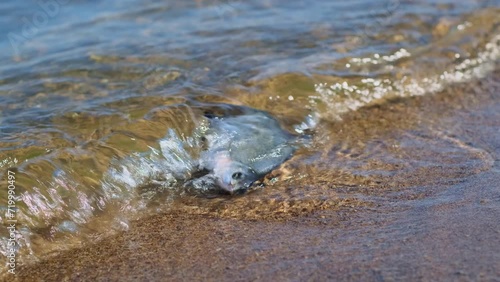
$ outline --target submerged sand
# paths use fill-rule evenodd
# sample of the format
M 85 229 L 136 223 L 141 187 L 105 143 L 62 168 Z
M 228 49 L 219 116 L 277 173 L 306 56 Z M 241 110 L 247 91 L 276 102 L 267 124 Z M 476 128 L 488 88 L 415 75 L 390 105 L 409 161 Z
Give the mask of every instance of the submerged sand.
M 345 143 L 396 138 L 417 142 L 421 138 L 429 141 L 419 149 L 414 145 L 410 151 L 401 150 L 401 158 L 410 164 L 420 157 L 422 162 L 435 162 L 416 169 L 399 170 L 394 163 L 394 173 L 364 176 L 343 175 L 339 167 L 329 172 L 324 167 L 330 160 L 333 167 L 343 151 L 335 146 L 325 147 L 322 164 L 310 167 L 306 156 L 296 165 L 291 161 L 291 171 L 304 173 L 305 177 L 282 181 L 240 197 L 209 199 L 188 196 L 178 201 L 172 211 L 133 222 L 128 231 L 76 249 L 53 255 L 34 265 L 21 267 L 15 277 L 19 281 L 249 281 L 325 281 L 499 281 L 500 275 L 500 71 L 484 79 L 465 85 L 457 85 L 435 95 L 390 101 L 351 113 L 338 123 L 323 125 L 338 133 L 337 138 Z M 453 129 L 451 134 L 439 130 L 435 135 L 421 133 L 449 127 Z M 431 157 L 435 149 L 447 157 Z M 465 149 L 460 155 L 450 147 Z M 376 166 L 367 160 L 365 169 Z M 383 166 L 388 168 L 391 163 L 387 161 Z

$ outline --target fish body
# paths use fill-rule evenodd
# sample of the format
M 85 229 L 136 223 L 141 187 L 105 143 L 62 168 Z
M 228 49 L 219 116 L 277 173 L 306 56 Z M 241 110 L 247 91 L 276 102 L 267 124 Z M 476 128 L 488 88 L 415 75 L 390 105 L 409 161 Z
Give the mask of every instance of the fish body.
M 252 183 L 261 178 L 291 157 L 296 149 L 294 145 L 295 136 L 282 129 L 278 121 L 266 113 L 258 111 L 250 114 L 224 117 L 214 117 L 209 119 L 209 126 L 203 137 L 206 143 L 206 149 L 201 155 L 200 167 L 209 171 L 210 176 L 214 178 L 219 187 L 231 193 L 247 190 Z

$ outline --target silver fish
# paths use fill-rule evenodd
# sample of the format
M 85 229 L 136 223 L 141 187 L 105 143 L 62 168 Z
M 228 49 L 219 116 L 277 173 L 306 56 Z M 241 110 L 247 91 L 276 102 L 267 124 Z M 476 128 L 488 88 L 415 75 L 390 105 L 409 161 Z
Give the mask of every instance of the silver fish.
M 263 112 L 254 112 L 250 114 L 224 117 L 216 117 L 209 119 L 209 126 L 203 137 L 207 146 L 200 159 L 200 168 L 210 171 L 208 176 L 215 180 L 218 186 L 229 193 L 244 191 L 250 187 L 252 183 L 261 178 L 288 159 L 296 149 L 294 142 L 296 137 L 281 128 L 280 124 L 271 116 Z

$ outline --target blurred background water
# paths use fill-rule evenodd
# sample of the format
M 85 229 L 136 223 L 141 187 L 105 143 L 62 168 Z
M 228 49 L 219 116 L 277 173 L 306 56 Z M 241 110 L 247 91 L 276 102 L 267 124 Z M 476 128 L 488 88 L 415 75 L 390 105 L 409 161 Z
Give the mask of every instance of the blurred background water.
M 35 261 L 54 251 L 64 250 L 127 228 L 129 221 L 180 205 L 188 196 L 177 176 L 191 166 L 201 148 L 191 141 L 205 110 L 235 111 L 244 106 L 266 111 L 277 117 L 287 130 L 296 131 L 305 125 L 317 124 L 314 145 L 298 153 L 297 168 L 292 174 L 292 180 L 307 177 L 313 183 L 316 176 L 325 172 L 342 170 L 341 177 L 327 180 L 352 185 L 359 185 L 386 176 L 406 165 L 406 174 L 440 165 L 450 170 L 450 180 L 466 168 L 489 169 L 493 161 L 486 152 L 465 146 L 441 132 L 431 136 L 409 135 L 398 141 L 398 150 L 387 139 L 359 145 L 344 131 L 341 138 L 330 124 L 342 123 L 343 116 L 367 106 L 386 103 L 392 99 L 433 94 L 453 85 L 480 79 L 498 68 L 500 37 L 500 1 L 467 0 L 463 1 L 429 0 L 283 1 L 279 0 L 227 1 L 220 0 L 204 1 L 65 1 L 48 0 L 44 1 L 3 1 L 0 6 L 0 174 L 6 188 L 7 168 L 16 172 L 18 256 L 26 263 Z M 411 155 L 411 165 L 400 159 L 405 147 L 428 151 L 424 156 Z M 7 188 L 0 195 L 1 219 L 6 226 Z M 8 230 L 2 228 L 0 251 L 6 255 Z M 366 121 L 365 133 L 379 126 L 378 121 Z M 331 157 L 321 152 L 333 148 L 337 153 L 334 165 Z M 305 173 L 300 166 L 312 164 L 316 169 Z M 297 201 L 307 200 L 307 196 L 295 196 Z

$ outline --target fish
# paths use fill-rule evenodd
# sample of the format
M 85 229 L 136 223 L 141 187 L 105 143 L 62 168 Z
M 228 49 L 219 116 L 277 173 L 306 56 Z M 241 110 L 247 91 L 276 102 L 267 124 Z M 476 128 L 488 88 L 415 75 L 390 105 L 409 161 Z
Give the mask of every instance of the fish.
M 244 192 L 256 181 L 262 178 L 290 158 L 297 149 L 297 137 L 282 128 L 278 121 L 268 113 L 260 111 L 256 111 L 246 114 L 220 117 L 207 115 L 208 126 L 202 138 L 206 148 L 200 155 L 200 168 L 209 172 L 207 178 L 212 178 L 220 189 L 231 194 Z

